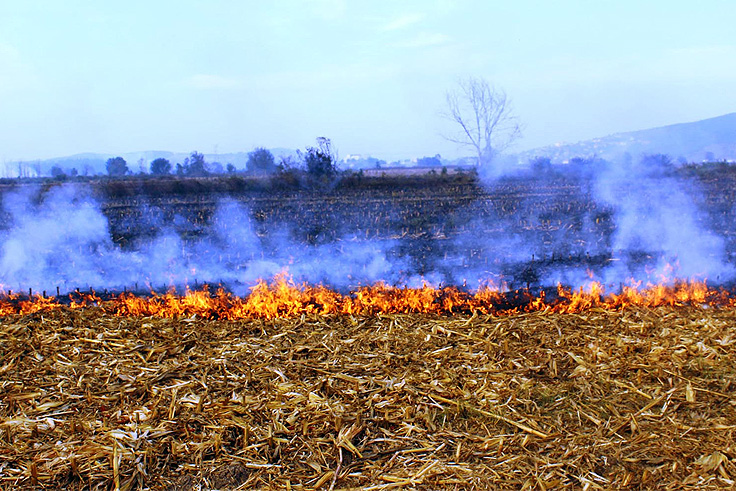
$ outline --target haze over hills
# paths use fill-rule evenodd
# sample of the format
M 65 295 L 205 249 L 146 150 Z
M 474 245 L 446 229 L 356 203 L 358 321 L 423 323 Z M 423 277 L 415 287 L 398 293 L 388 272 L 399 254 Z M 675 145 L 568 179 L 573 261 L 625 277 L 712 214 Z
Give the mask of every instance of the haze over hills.
M 725 115 L 694 122 L 676 124 L 649 129 L 620 133 L 575 143 L 560 143 L 533 149 L 517 154 L 521 163 L 538 156 L 549 157 L 553 163 L 561 163 L 576 157 L 597 157 L 611 161 L 620 161 L 627 153 L 636 160 L 643 154 L 668 154 L 674 161 L 700 162 L 704 160 L 736 160 L 736 112 Z
M 694 122 L 676 124 L 649 129 L 620 133 L 575 143 L 559 143 L 522 152 L 513 156 L 523 165 L 535 157 L 549 157 L 553 163 L 563 163 L 575 157 L 596 157 L 615 162 L 629 155 L 634 159 L 640 158 L 642 154 L 667 154 L 676 162 L 700 162 L 704 160 L 736 160 L 736 112 L 721 116 Z M 82 153 L 70 156 L 37 161 L 19 162 L 5 162 L 0 171 L 0 177 L 37 176 L 49 176 L 52 167 L 57 166 L 69 173 L 73 168 L 81 175 L 105 174 L 107 159 L 119 155 L 94 153 Z M 173 166 L 189 157 L 190 153 L 163 151 L 143 151 L 120 154 L 126 161 L 132 173 L 148 172 L 151 161 L 157 158 L 167 158 Z M 239 170 L 245 170 L 249 152 L 204 154 L 206 162 L 219 162 L 224 168 L 229 162 Z M 278 162 L 281 157 L 296 157 L 296 150 L 284 148 L 270 149 Z M 442 161 L 446 165 L 452 162 Z

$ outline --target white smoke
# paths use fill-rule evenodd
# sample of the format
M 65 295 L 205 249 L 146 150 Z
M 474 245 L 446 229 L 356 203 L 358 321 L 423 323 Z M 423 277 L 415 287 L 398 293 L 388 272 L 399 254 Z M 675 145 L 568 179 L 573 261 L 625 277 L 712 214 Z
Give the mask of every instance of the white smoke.
M 574 232 L 565 227 L 550 231 L 543 237 L 526 234 L 521 241 L 511 236 L 495 238 L 486 244 L 488 248 L 500 250 L 514 248 L 518 257 L 548 257 L 553 253 L 586 259 L 592 256 L 611 256 L 602 264 L 589 265 L 582 261 L 573 261 L 563 267 L 552 264 L 547 268 L 540 268 L 539 285 L 550 286 L 560 283 L 574 286 L 583 285 L 592 279 L 603 282 L 606 287 L 616 289 L 620 284 L 670 282 L 676 279 L 696 279 L 723 282 L 734 277 L 734 268 L 727 260 L 725 239 L 712 228 L 706 215 L 697 204 L 704 201 L 695 182 L 678 177 L 665 155 L 645 156 L 636 164 L 630 162 L 610 163 L 597 159 L 589 159 L 581 166 L 559 166 L 547 175 L 550 180 L 559 179 L 560 173 L 568 186 L 575 182 L 581 192 L 591 196 L 579 196 L 581 200 L 594 202 L 597 210 L 611 210 L 614 230 L 608 238 L 596 229 L 595 217 L 589 213 L 578 213 L 564 217 L 564 221 L 578 220 L 579 225 Z M 536 182 L 543 196 L 546 192 L 545 176 L 528 174 L 528 182 Z M 490 192 L 504 182 L 495 175 L 493 180 L 483 182 Z M 539 215 L 520 217 L 533 223 L 541 221 Z M 522 179 L 515 170 L 516 179 Z
M 118 227 L 129 231 L 133 241 L 122 247 L 113 241 L 108 220 L 88 188 L 65 184 L 46 191 L 25 187 L 2 196 L 3 228 L 0 232 L 0 286 L 1 290 L 67 292 L 77 289 L 156 289 L 221 283 L 237 294 L 246 294 L 255 281 L 286 273 L 296 281 L 348 289 L 381 281 L 399 285 L 464 285 L 473 288 L 489 282 L 496 284 L 551 286 L 561 283 L 576 287 L 596 278 L 609 288 L 632 281 L 655 282 L 677 278 L 697 278 L 723 282 L 733 277 L 733 268 L 726 260 L 724 239 L 710 229 L 694 198 L 697 189 L 687 181 L 651 172 L 647 167 L 607 165 L 580 179 L 581 202 L 595 202 L 596 206 L 577 208 L 560 208 L 559 201 L 536 207 L 538 199 L 550 200 L 544 179 L 535 178 L 541 192 L 527 193 L 522 176 L 496 187 L 498 180 L 489 184 L 492 198 L 482 198 L 470 206 L 448 211 L 448 218 L 460 224 L 457 229 L 447 225 L 447 236 L 429 234 L 421 238 L 367 240 L 354 230 L 316 241 L 316 246 L 305 243 L 296 224 L 256 224 L 248 207 L 232 199 L 222 199 L 207 226 L 195 225 L 184 216 L 169 217 L 157 206 L 142 206 Z M 613 218 L 613 234 L 602 236 L 596 216 L 605 208 Z M 542 228 L 538 225 L 548 219 L 550 210 L 564 218 L 562 226 Z M 392 222 L 403 223 L 399 210 L 388 210 Z M 317 216 L 318 226 L 340 228 L 340 224 L 321 223 Z M 499 198 L 498 188 L 509 196 Z
M 611 166 L 596 178 L 596 195 L 598 200 L 614 208 L 616 228 L 612 238 L 612 249 L 616 265 L 603 273 L 606 282 L 624 282 L 630 279 L 653 282 L 670 281 L 676 278 L 723 280 L 733 275 L 733 267 L 727 263 L 725 240 L 708 227 L 708 221 L 704 214 L 696 205 L 694 197 L 698 191 L 693 183 L 658 173 L 641 166 Z M 638 264 L 632 264 L 630 253 L 634 251 L 652 256 L 643 275 Z
M 384 254 L 392 245 L 390 241 L 363 243 L 344 240 L 317 246 L 308 246 L 291 239 L 285 234 L 274 234 L 266 241 L 255 232 L 248 209 L 234 201 L 223 200 L 218 207 L 207 234 L 198 241 L 185 241 L 180 234 L 190 224 L 182 218 L 167 225 L 154 213 L 144 213 L 144 220 L 151 219 L 143 228 L 155 228 L 155 235 L 128 251 L 113 243 L 107 220 L 100 207 L 85 188 L 74 186 L 59 186 L 44 194 L 37 189 L 26 189 L 4 195 L 2 204 L 6 226 L 0 234 L 0 287 L 4 290 L 28 290 L 55 292 L 57 286 L 63 294 L 78 288 L 122 290 L 136 285 L 140 288 L 162 289 L 208 283 L 223 284 L 243 295 L 258 279 L 267 279 L 284 272 L 298 281 L 329 284 L 342 289 L 380 281 L 398 281 L 404 272 L 400 261 L 389 261 Z

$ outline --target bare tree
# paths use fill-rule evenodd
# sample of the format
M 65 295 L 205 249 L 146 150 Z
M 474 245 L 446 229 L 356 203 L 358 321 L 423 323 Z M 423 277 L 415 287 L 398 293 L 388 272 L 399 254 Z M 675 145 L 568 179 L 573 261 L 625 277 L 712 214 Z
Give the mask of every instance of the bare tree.
M 442 115 L 458 125 L 459 129 L 456 135 L 444 136 L 450 141 L 473 148 L 477 155 L 478 166 L 489 165 L 497 154 L 505 149 L 521 136 L 521 130 L 516 118 L 513 114 L 510 102 L 504 91 L 495 88 L 482 78 L 469 77 L 458 81 L 458 88 L 446 93 L 447 111 Z

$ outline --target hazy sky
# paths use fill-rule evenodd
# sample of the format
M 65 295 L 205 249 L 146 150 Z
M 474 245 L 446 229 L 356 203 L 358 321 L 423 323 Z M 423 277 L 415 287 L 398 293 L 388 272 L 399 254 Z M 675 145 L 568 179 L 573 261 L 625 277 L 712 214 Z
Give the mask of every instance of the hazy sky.
M 441 116 L 445 92 L 460 76 L 482 76 L 507 92 L 525 129 L 517 150 L 563 141 L 575 141 L 613 133 L 705 118 L 736 111 L 736 4 L 733 0 L 665 1 L 628 0 L 482 1 L 419 0 L 415 1 L 286 0 L 260 1 L 211 0 L 146 1 L 0 0 L 0 160 L 47 158 L 85 152 L 118 153 L 143 150 L 246 152 L 257 146 L 299 148 L 313 144 L 315 136 L 329 136 L 342 154 L 361 153 L 388 159 L 440 154 L 451 157 L 463 152 L 440 136 L 449 130 Z

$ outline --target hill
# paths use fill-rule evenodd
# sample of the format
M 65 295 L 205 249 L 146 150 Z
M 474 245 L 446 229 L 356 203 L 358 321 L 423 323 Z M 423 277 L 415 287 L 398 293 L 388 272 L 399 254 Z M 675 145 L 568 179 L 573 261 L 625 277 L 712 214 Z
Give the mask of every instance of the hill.
M 588 157 L 595 156 L 612 161 L 621 160 L 627 153 L 636 159 L 642 154 L 652 154 L 661 153 L 670 155 L 673 159 L 691 162 L 699 162 L 705 160 L 736 160 L 736 112 L 695 122 L 675 124 L 656 128 L 620 133 L 570 144 L 561 143 L 537 148 L 518 154 L 519 160 L 525 162 L 534 157 L 541 156 L 549 157 L 555 163 L 567 161 L 574 157 Z

